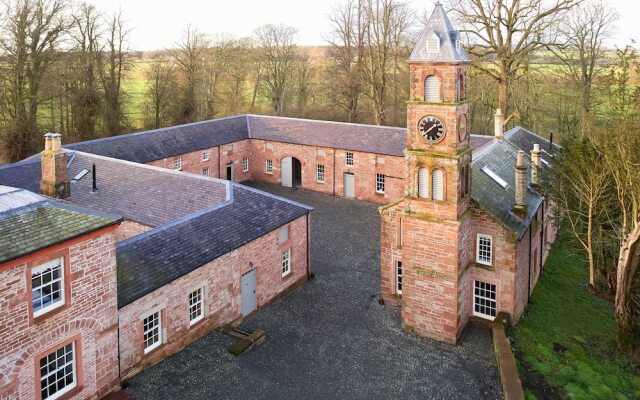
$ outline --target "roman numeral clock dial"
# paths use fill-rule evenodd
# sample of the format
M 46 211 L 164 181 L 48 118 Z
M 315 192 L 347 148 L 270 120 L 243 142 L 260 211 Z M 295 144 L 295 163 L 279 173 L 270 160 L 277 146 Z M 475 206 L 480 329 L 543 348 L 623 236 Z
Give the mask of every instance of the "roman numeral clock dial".
M 425 116 L 419 121 L 418 128 L 419 133 L 426 142 L 430 144 L 435 144 L 439 142 L 444 138 L 445 134 L 444 127 L 442 123 L 438 118 L 431 116 Z

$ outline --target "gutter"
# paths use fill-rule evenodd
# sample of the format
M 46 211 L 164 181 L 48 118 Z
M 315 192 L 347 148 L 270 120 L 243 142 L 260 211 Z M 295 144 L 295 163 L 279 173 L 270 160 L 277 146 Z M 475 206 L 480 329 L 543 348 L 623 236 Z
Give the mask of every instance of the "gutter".
M 532 225 L 530 225 L 529 228 L 529 247 L 528 268 L 528 295 L 527 302 L 529 302 L 531 293 L 531 273 L 532 263 L 531 259 L 532 251 Z

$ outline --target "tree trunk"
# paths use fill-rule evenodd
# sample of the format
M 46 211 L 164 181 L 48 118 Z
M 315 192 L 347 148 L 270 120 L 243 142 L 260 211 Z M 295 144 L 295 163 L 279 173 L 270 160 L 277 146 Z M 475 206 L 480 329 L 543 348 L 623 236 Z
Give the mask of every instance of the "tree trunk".
M 615 300 L 615 313 L 618 337 L 618 346 L 623 349 L 630 347 L 635 328 L 632 318 L 631 297 L 632 284 L 640 262 L 640 225 L 638 223 L 630 233 L 625 236 L 621 243 L 617 272 L 617 284 Z

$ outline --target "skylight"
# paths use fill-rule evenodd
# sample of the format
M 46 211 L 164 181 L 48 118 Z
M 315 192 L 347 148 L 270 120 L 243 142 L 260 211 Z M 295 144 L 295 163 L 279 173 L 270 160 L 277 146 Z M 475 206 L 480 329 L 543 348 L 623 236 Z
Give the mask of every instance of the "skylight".
M 550 157 L 552 158 L 553 156 L 554 155 L 550 153 L 543 148 L 539 149 L 545 154 Z
M 542 163 L 543 163 L 548 167 L 550 167 L 550 163 L 543 159 L 540 159 Z
M 86 175 L 89 171 L 88 169 L 84 169 L 78 173 L 72 180 L 75 182 L 79 181 L 80 179 Z
M 497 183 L 505 189 L 509 188 L 507 182 L 500 177 L 493 171 L 488 167 L 484 166 L 481 170 L 494 180 Z

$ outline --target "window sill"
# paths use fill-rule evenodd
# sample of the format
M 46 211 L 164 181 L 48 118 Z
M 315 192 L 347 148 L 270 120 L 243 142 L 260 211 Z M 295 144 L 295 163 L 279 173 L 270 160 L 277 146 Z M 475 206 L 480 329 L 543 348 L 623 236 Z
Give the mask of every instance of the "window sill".
M 84 388 L 85 387 L 81 385 L 73 388 L 58 397 L 55 397 L 55 400 L 69 400 L 77 396 Z M 37 398 L 41 398 L 40 396 Z
M 162 348 L 164 343 L 162 342 L 161 342 L 157 345 L 154 346 L 156 347 L 152 347 L 143 350 L 143 356 L 146 357 L 155 352 L 159 349 Z
M 32 314 L 32 320 L 34 324 L 37 324 L 64 311 L 69 307 L 69 303 L 65 301 L 65 302 L 40 314 L 36 316 Z
M 288 273 L 282 276 L 282 280 L 286 280 L 290 278 L 292 276 L 293 276 L 291 272 L 291 269 Z
M 482 269 L 493 271 L 495 271 L 495 270 L 494 266 L 490 264 L 486 264 L 475 261 L 473 262 L 472 262 L 475 267 Z
M 198 325 L 203 321 L 205 320 L 204 315 L 202 315 L 197 319 L 189 322 L 189 328 L 191 328 Z M 160 347 L 159 345 L 158 347 Z M 151 351 L 153 351 L 152 349 Z
M 383 195 L 381 196 L 385 195 L 385 192 L 376 191 L 375 194 L 378 195 Z

